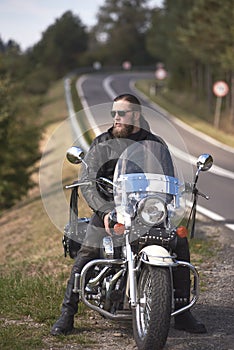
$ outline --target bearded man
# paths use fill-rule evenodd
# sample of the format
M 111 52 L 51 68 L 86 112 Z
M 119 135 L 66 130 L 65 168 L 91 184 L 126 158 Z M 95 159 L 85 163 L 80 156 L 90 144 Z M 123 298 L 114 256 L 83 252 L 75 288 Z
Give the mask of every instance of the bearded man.
M 127 147 L 135 142 L 148 141 L 153 141 L 155 144 L 155 157 L 160 165 L 161 173 L 170 176 L 174 176 L 174 171 L 172 159 L 170 153 L 166 144 L 162 138 L 152 133 L 148 123 L 142 114 L 140 101 L 134 95 L 128 94 L 121 94 L 114 99 L 112 109 L 110 113 L 113 120 L 113 126 L 105 132 L 98 136 L 94 139 L 85 158 L 85 162 L 88 166 L 88 174 L 87 168 L 83 167 L 81 178 L 84 180 L 103 177 L 113 180 L 115 166 L 121 154 Z M 78 312 L 79 293 L 73 293 L 75 274 L 80 274 L 85 264 L 92 260 L 100 258 L 100 244 L 103 238 L 110 233 L 109 220 L 110 213 L 114 208 L 113 194 L 107 195 L 93 180 L 93 185 L 82 187 L 82 193 L 87 203 L 94 212 L 87 227 L 86 237 L 79 251 L 71 271 L 70 279 L 69 279 L 62 306 L 62 312 L 60 317 L 51 329 L 51 335 L 64 335 L 71 334 L 74 329 L 74 315 Z M 188 304 L 190 295 L 190 277 L 188 269 L 181 269 L 181 271 L 176 272 L 174 276 L 175 299 L 181 301 L 175 308 L 182 308 L 181 299 L 184 305 Z M 205 326 L 196 320 L 188 310 L 183 313 L 175 317 L 175 328 L 194 333 L 206 333 Z M 178 241 L 176 252 L 178 260 L 190 261 L 190 256 L 187 238 L 181 238 Z

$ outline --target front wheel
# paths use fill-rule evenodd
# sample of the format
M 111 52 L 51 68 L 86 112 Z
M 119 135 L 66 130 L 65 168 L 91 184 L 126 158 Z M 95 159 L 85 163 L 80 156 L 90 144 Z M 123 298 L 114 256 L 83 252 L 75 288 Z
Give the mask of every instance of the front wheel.
M 169 268 L 145 265 L 142 270 L 138 282 L 138 302 L 137 306 L 133 311 L 133 331 L 135 340 L 139 350 L 162 350 L 166 342 L 170 326 L 171 306 L 171 281 Z

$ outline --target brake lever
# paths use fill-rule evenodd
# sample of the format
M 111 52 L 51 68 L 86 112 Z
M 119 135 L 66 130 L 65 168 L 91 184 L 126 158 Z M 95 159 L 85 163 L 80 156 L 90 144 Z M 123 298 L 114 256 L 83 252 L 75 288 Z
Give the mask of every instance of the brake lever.
M 67 186 L 66 184 L 65 189 L 69 189 L 77 187 L 84 185 L 92 185 L 92 181 L 81 182 L 77 181 L 72 184 L 68 185 Z
M 201 192 L 195 187 L 196 188 L 194 188 L 192 193 L 196 196 L 198 196 L 198 195 L 206 199 L 207 200 L 211 199 L 210 198 L 210 197 Z
M 198 191 L 197 190 L 197 195 L 199 195 L 207 200 L 211 199 L 210 198 L 209 196 L 205 195 L 205 194 Z

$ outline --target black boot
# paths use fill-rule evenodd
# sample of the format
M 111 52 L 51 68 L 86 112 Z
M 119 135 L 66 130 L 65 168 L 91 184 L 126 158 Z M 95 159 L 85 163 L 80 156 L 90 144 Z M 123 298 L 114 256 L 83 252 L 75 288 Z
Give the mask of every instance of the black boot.
M 176 316 L 175 317 L 175 326 L 174 324 L 175 329 L 179 330 L 183 330 L 188 332 L 191 333 L 207 333 L 207 331 L 205 325 L 195 319 L 195 318 L 189 310 L 186 311 Z
M 60 317 L 53 326 L 51 330 L 51 334 L 55 336 L 60 335 L 67 335 L 72 333 L 74 329 L 74 316 L 77 312 L 78 310 L 79 294 L 73 292 L 74 284 L 74 278 L 72 275 L 68 283 L 63 302 L 61 315 Z
M 79 294 L 73 292 L 75 278 L 75 274 L 80 274 L 85 264 L 89 262 L 92 258 L 83 254 L 79 253 L 76 259 L 71 272 L 70 278 L 68 282 L 62 306 L 61 315 L 60 317 L 53 326 L 51 330 L 51 334 L 55 336 L 60 335 L 67 335 L 72 333 L 74 329 L 74 316 L 78 310 Z M 79 286 L 79 279 L 78 281 L 78 288 Z M 80 251 L 82 251 L 82 247 Z
M 60 317 L 53 326 L 51 330 L 51 335 L 55 336 L 62 335 L 67 335 L 72 334 L 72 333 L 74 329 L 74 315 L 70 315 L 66 312 L 63 312 Z
M 173 274 L 173 281 L 175 292 L 174 291 L 175 305 L 175 311 L 189 304 L 190 298 L 190 272 L 188 268 L 180 266 L 174 269 Z M 192 333 L 206 333 L 207 331 L 205 325 L 196 320 L 192 314 L 189 310 L 187 310 L 180 314 L 175 317 L 175 329 L 179 330 L 183 330 Z M 186 238 L 178 238 L 178 242 L 175 251 L 177 255 L 177 259 L 183 261 L 190 262 L 190 257 L 188 241 Z

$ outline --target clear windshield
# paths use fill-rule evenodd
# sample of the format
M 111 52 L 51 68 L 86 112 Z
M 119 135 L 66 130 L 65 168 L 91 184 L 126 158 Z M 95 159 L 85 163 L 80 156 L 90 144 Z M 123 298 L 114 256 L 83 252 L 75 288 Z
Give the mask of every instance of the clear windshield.
M 185 186 L 183 176 L 172 160 L 166 147 L 162 147 L 158 142 L 150 141 L 137 142 L 129 146 L 122 154 L 117 162 L 114 177 L 114 198 L 117 210 L 118 220 L 124 223 L 126 215 L 133 218 L 136 212 L 137 203 L 141 200 L 148 196 L 158 196 L 165 204 L 167 208 L 170 225 L 177 226 L 184 217 L 186 210 L 187 195 L 184 190 Z

